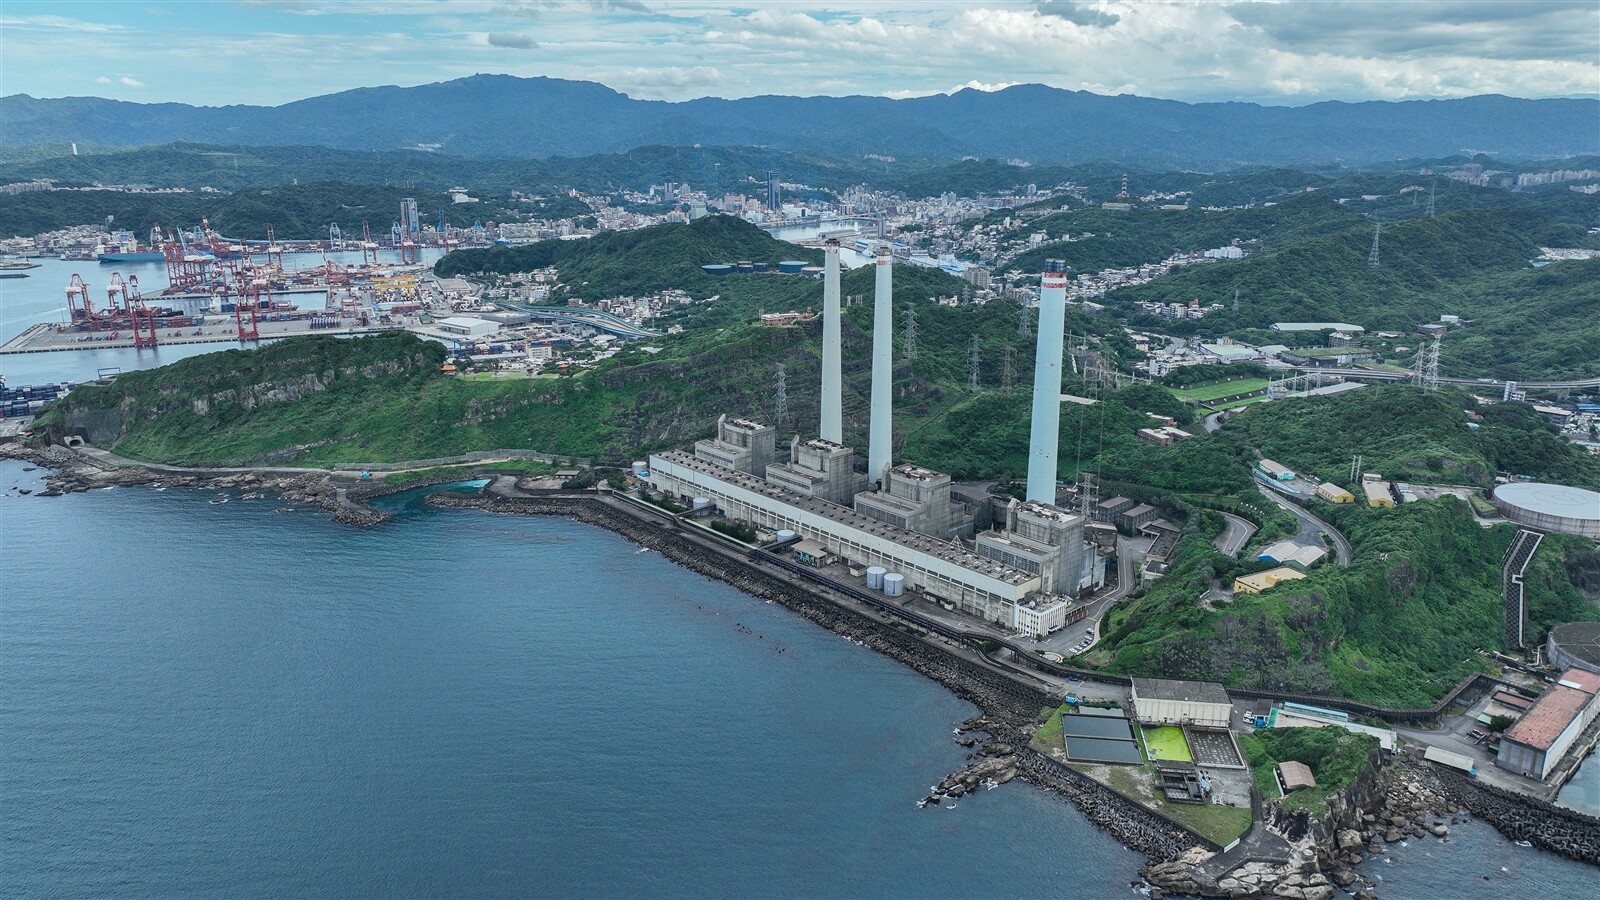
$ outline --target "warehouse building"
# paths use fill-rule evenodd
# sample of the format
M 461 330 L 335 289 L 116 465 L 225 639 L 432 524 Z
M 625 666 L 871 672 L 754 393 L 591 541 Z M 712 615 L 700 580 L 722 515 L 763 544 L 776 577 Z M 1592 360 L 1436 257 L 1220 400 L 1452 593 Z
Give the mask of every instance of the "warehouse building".
M 1283 540 L 1274 543 L 1261 551 L 1257 557 L 1258 561 L 1286 564 L 1292 564 L 1308 569 L 1323 560 L 1327 554 L 1326 550 L 1320 547 L 1301 544 L 1293 540 Z
M 1548 690 L 1502 737 L 1496 760 L 1496 766 L 1527 777 L 1543 780 L 1565 755 L 1579 736 L 1600 714 L 1600 674 L 1577 669 L 1569 669 L 1563 673 L 1559 682 Z
M 1230 723 L 1232 712 L 1231 700 L 1222 685 L 1216 683 L 1134 677 L 1131 696 L 1135 717 L 1141 724 L 1191 726 L 1205 728 L 1227 729 Z
M 1338 504 L 1345 504 L 1354 503 L 1355 497 L 1351 492 L 1331 482 L 1324 482 L 1315 489 L 1316 496 L 1328 502 Z
M 1232 588 L 1235 594 L 1251 594 L 1260 593 L 1273 587 L 1282 582 L 1302 579 L 1306 577 L 1303 572 L 1286 566 L 1281 566 L 1265 571 L 1237 577 Z
M 1394 508 L 1393 489 L 1389 482 L 1381 480 L 1366 480 L 1362 482 L 1362 487 L 1368 506 L 1372 508 Z

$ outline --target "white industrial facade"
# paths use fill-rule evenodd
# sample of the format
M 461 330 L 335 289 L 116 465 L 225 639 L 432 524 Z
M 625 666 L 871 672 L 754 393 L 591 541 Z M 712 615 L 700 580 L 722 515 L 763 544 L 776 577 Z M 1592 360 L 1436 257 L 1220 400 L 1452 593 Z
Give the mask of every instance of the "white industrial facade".
M 821 544 L 830 553 L 862 566 L 879 566 L 904 576 L 906 586 L 928 595 L 933 599 L 1032 636 L 1042 636 L 1063 627 L 1071 604 L 1055 596 L 1038 597 L 1040 578 L 945 541 L 894 526 L 835 503 L 791 493 L 754 476 L 719 467 L 679 450 L 650 455 L 650 484 L 669 495 L 708 498 L 727 517 L 748 521 L 772 531 L 787 529 Z
M 1177 680 L 1141 678 L 1132 678 L 1131 697 L 1137 721 L 1147 724 L 1161 724 L 1223 729 L 1229 727 L 1232 709 L 1231 701 L 1221 684 Z

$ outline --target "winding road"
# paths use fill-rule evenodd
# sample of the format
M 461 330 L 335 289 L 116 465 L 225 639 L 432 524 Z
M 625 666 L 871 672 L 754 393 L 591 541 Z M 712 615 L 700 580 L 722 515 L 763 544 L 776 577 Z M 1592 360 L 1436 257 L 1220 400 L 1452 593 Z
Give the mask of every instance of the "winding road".
M 1301 523 L 1301 531 L 1298 537 L 1301 543 L 1322 543 L 1321 535 L 1325 534 L 1334 547 L 1337 564 L 1346 566 L 1350 563 L 1353 551 L 1348 540 L 1330 524 L 1312 514 L 1282 495 L 1259 483 L 1257 487 L 1261 494 L 1294 516 Z
M 1226 529 L 1214 542 L 1214 546 L 1225 555 L 1236 558 L 1257 530 L 1256 526 L 1247 520 L 1233 514 L 1217 511 L 1226 521 Z

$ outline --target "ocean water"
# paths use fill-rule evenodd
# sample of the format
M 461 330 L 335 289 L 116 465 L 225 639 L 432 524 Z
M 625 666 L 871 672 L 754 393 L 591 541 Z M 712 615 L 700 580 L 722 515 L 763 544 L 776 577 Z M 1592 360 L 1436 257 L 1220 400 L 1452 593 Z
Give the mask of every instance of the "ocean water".
M 214 494 L 138 487 L 46 498 L 18 496 L 13 487 L 41 485 L 19 462 L 0 462 L 0 897 L 399 897 L 436 896 L 661 897 L 1128 897 L 1141 859 L 1092 826 L 1066 801 L 1018 780 L 945 809 L 915 809 L 929 787 L 963 762 L 950 731 L 975 709 L 914 672 L 773 605 L 687 571 L 606 532 L 568 521 L 425 509 L 416 493 L 387 499 L 397 519 L 369 531 L 336 526 L 318 509 L 287 509 L 273 500 L 209 503 Z M 1458 827 L 1447 841 L 1415 841 L 1362 868 L 1386 897 L 1591 896 L 1596 869 L 1510 844 L 1484 824 Z
M 11 487 L 38 483 L 15 462 L 0 462 L 4 551 L 0 590 L 0 896 L 275 896 L 828 897 L 1127 896 L 1141 859 L 1089 824 L 1068 802 L 1020 781 L 937 810 L 914 804 L 965 758 L 950 732 L 976 709 L 902 666 L 728 586 L 693 574 L 608 533 L 572 522 L 423 509 L 407 497 L 398 521 L 370 531 L 337 526 L 318 509 L 279 513 L 271 500 L 210 505 L 211 493 L 138 487 L 53 498 L 19 497 Z
M 108 264 L 45 258 L 29 260 L 39 265 L 20 279 L 0 279 L 0 345 L 40 322 L 59 323 L 66 321 L 65 287 L 74 273 L 84 278 L 96 307 L 105 305 L 105 289 L 113 272 L 137 277 L 142 292 L 149 301 L 168 285 L 164 262 L 141 262 Z M 239 347 L 233 343 L 168 344 L 147 349 L 125 348 L 59 351 L 0 355 L 0 372 L 12 386 L 64 381 L 83 382 L 96 378 L 103 367 L 128 372 L 167 364 L 191 356 Z M 286 265 L 292 269 L 321 266 L 323 257 L 321 253 L 286 253 Z M 328 258 L 346 264 L 359 264 L 360 251 L 329 253 Z M 430 264 L 444 254 L 439 248 L 422 248 L 419 259 Z M 379 251 L 382 262 L 398 263 L 398 251 Z M 315 295 L 305 295 L 304 303 L 315 301 Z

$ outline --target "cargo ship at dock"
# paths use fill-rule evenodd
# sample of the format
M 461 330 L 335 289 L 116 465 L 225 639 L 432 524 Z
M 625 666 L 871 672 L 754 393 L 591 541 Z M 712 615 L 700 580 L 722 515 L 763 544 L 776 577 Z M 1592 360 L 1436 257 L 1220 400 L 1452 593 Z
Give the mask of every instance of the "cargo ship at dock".
M 130 231 L 118 231 L 113 234 L 110 240 L 102 243 L 96 248 L 95 257 L 99 263 L 159 262 L 165 261 L 165 254 L 159 250 L 139 250 L 139 243 Z

